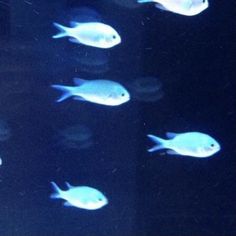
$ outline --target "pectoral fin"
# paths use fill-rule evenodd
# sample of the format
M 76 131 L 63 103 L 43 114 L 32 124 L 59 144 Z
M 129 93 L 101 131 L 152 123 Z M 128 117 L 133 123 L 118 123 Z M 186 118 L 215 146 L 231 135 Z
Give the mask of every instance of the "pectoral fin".
M 73 43 L 80 44 L 80 41 L 78 39 L 74 38 L 69 38 L 68 40 Z
M 155 6 L 157 8 L 164 11 L 170 11 L 161 4 L 157 3 L 156 3 Z
M 180 155 L 180 154 L 173 150 L 167 150 L 166 153 L 170 155 Z
M 72 98 L 75 100 L 80 101 L 87 101 L 83 98 L 78 96 Z
M 174 138 L 179 134 L 172 132 L 167 132 L 166 134 L 167 138 L 173 139 Z
M 68 202 L 64 202 L 64 204 L 63 205 L 67 207 L 73 207 L 73 205 Z

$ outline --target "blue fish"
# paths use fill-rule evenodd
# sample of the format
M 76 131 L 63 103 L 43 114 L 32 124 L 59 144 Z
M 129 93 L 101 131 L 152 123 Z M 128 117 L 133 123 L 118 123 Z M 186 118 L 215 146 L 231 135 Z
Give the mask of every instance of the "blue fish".
M 66 184 L 68 188 L 68 190 L 64 190 L 66 191 L 60 189 L 55 182 L 51 182 L 53 188 L 55 192 L 51 195 L 51 198 L 56 199 L 60 198 L 65 200 L 64 206 L 68 206 L 75 207 L 88 210 L 95 210 L 100 208 L 108 204 L 108 199 L 98 190 L 94 188 L 86 186 L 73 186 L 66 182 Z
M 53 25 L 61 31 L 57 34 L 53 36 L 54 39 L 64 37 L 70 37 L 69 40 L 74 43 L 84 44 L 85 45 L 100 48 L 110 48 L 120 43 L 121 43 L 121 38 L 117 31 L 110 26 L 99 22 L 88 22 L 84 23 L 76 22 L 71 22 L 71 23 L 73 27 L 72 28 L 61 25 L 57 23 L 53 23 L 55 24 Z
M 115 106 L 120 105 L 130 100 L 130 96 L 128 91 L 120 84 L 114 81 L 106 80 L 86 80 L 78 78 L 74 78 L 74 83 L 78 86 L 51 85 L 53 86 L 50 87 L 63 91 L 63 95 L 56 102 L 60 102 L 72 96 L 73 96 L 75 100 L 86 101 L 109 106 Z
M 143 3 L 154 2 L 156 3 L 156 7 L 162 10 L 173 12 L 182 15 L 189 16 L 193 16 L 198 14 L 207 9 L 209 5 L 208 0 L 137 0 L 138 3 Z
M 211 156 L 217 152 L 220 151 L 220 144 L 214 139 L 210 136 L 209 135 L 198 132 L 188 132 L 179 134 L 168 132 L 167 134 L 168 140 L 163 139 L 150 134 L 147 135 L 150 139 L 156 143 L 156 145 L 147 151 L 151 152 L 163 149 L 168 149 L 167 152 L 169 154 L 180 155 L 187 156 L 198 157 L 202 158 Z

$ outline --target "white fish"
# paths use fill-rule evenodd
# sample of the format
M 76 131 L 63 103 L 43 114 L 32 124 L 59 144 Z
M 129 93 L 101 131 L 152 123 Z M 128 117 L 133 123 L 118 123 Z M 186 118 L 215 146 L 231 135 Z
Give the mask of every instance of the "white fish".
M 111 26 L 98 22 L 90 22 L 86 23 L 72 22 L 73 27 L 72 28 L 63 26 L 57 23 L 54 23 L 54 26 L 60 30 L 59 34 L 54 35 L 53 38 L 70 37 L 69 41 L 76 43 L 80 43 L 89 46 L 101 48 L 110 48 L 120 43 L 121 43 L 121 38 L 115 29 L 114 30 Z
M 214 139 L 210 136 L 209 135 L 198 132 L 190 132 L 179 134 L 167 132 L 167 137 L 171 139 L 165 140 L 161 138 L 157 137 L 153 135 L 147 135 L 150 139 L 156 143 L 157 145 L 147 151 L 152 152 L 157 150 L 166 149 L 170 149 L 166 152 L 169 154 L 180 155 L 196 157 L 208 157 L 214 154 L 220 150 L 220 144 Z
M 64 202 L 64 206 L 70 206 L 88 210 L 95 210 L 100 208 L 108 204 L 108 199 L 98 190 L 94 188 L 86 186 L 72 186 L 68 183 L 66 181 L 66 184 L 68 188 L 66 191 L 62 190 L 57 186 L 55 182 L 51 182 L 52 185 L 55 191 L 50 197 L 54 199 L 54 198 L 58 198 L 63 199 L 67 202 Z
M 83 101 L 87 101 L 99 104 L 111 106 L 116 106 L 126 102 L 129 101 L 130 97 L 129 92 L 120 84 L 114 81 L 106 80 L 86 80 L 78 78 L 74 78 L 74 82 L 77 86 L 71 87 L 73 86 L 53 85 L 52 86 L 52 87 L 62 91 L 64 92 L 62 96 L 56 102 L 60 102 L 74 95 L 74 99 L 77 100 Z
M 139 3 L 156 2 L 156 7 L 160 9 L 173 12 L 179 14 L 187 16 L 191 16 L 196 15 L 207 9 L 209 5 L 208 0 L 137 0 L 138 2 Z

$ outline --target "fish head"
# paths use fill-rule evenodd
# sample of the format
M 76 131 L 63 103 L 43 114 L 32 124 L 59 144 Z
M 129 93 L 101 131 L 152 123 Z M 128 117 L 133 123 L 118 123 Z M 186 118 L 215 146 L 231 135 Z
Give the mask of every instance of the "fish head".
M 202 144 L 202 146 L 203 147 L 199 148 L 199 152 L 201 157 L 207 157 L 211 156 L 219 151 L 220 151 L 221 148 L 219 143 L 214 139 L 211 137 L 207 135 L 206 135 Z
M 121 38 L 117 31 L 111 27 L 107 27 L 107 28 L 104 34 L 100 39 L 101 40 L 100 43 L 104 45 L 102 46 L 105 48 L 110 48 L 121 43 Z
M 107 99 L 107 101 L 109 104 L 110 105 L 119 105 L 129 101 L 130 99 L 130 95 L 128 91 L 123 87 L 119 86 L 117 86 L 117 87 L 113 89 L 115 90 L 109 92 Z
M 189 15 L 196 15 L 200 13 L 209 7 L 209 3 L 208 0 L 192 0 L 192 2 L 191 6 L 189 10 Z
M 79 201 L 78 204 L 79 205 L 83 208 L 89 210 L 95 210 L 101 208 L 106 205 L 108 204 L 108 200 L 101 192 L 97 191 L 96 192 L 89 194 L 85 200 L 84 198 L 81 202 L 81 198 Z

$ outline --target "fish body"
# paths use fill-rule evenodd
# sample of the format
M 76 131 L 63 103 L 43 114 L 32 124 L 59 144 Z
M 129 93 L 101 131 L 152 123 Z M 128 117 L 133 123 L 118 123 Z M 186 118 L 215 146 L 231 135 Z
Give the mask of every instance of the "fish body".
M 156 143 L 157 145 L 147 151 L 152 152 L 158 150 L 164 149 L 168 149 L 167 153 L 170 154 L 189 156 L 202 158 L 211 156 L 220 150 L 220 144 L 214 139 L 210 136 L 209 135 L 198 132 L 189 132 L 185 133 L 178 134 L 174 133 L 167 133 L 167 137 L 171 139 L 167 140 L 155 136 L 151 134 L 147 135 L 150 139 Z
M 70 206 L 88 210 L 95 210 L 100 208 L 108 204 L 108 199 L 98 190 L 94 188 L 86 186 L 72 186 L 68 183 L 66 181 L 66 184 L 68 188 L 69 189 L 65 191 L 60 189 L 55 182 L 51 182 L 53 188 L 55 192 L 51 195 L 51 198 L 56 199 L 61 199 L 65 200 L 64 206 Z
M 114 81 L 106 80 L 87 80 L 76 78 L 74 78 L 74 83 L 78 86 L 73 86 L 53 85 L 50 87 L 63 91 L 63 95 L 56 101 L 60 102 L 72 96 L 73 96 L 75 100 L 86 101 L 99 104 L 111 106 L 116 106 L 126 102 L 129 101 L 130 97 L 129 92 L 120 84 Z
M 164 10 L 173 12 L 179 14 L 187 16 L 192 16 L 196 15 L 200 13 L 209 7 L 209 5 L 208 0 L 138 0 L 138 3 L 144 3 L 153 2 L 157 3 L 156 6 L 158 8 Z
M 53 38 L 70 37 L 69 41 L 76 43 L 84 44 L 85 45 L 100 48 L 110 48 L 120 43 L 121 43 L 121 38 L 120 36 L 115 29 L 110 26 L 103 23 L 97 22 L 88 22 L 86 23 L 72 22 L 73 27 L 72 28 L 61 25 L 57 23 L 53 23 L 55 27 L 61 31 L 58 34 L 54 35 Z

